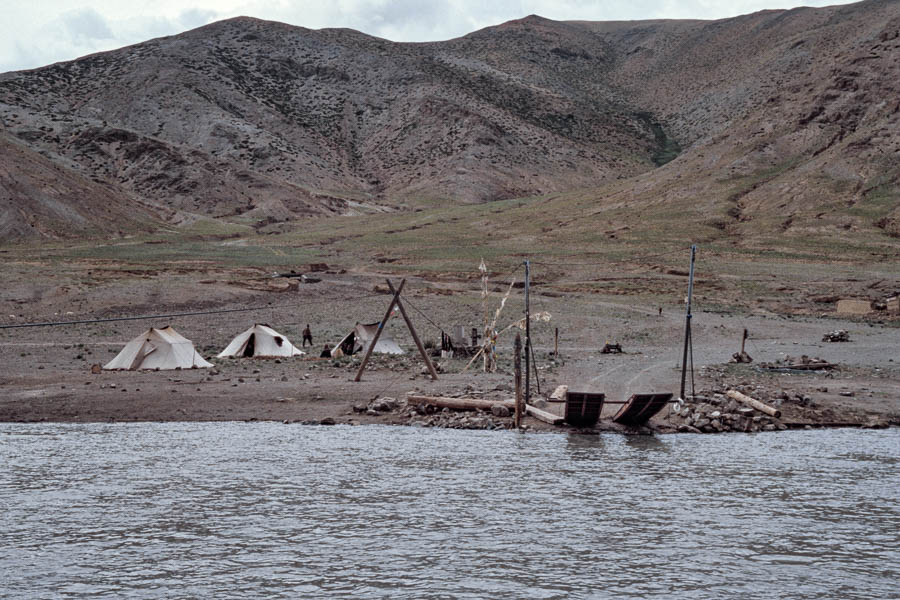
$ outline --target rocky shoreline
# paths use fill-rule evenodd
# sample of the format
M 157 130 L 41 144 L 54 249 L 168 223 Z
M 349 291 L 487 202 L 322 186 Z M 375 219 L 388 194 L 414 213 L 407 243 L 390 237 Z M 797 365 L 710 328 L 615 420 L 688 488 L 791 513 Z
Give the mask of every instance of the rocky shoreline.
M 673 403 L 670 410 L 646 426 L 635 428 L 622 426 L 607 420 L 599 422 L 594 428 L 574 427 L 570 425 L 552 426 L 527 417 L 522 429 L 529 430 L 586 433 L 615 432 L 627 434 L 680 433 L 710 434 L 733 432 L 749 433 L 842 427 L 880 429 L 900 425 L 895 418 L 872 416 L 863 421 L 839 420 L 832 410 L 819 408 L 809 396 L 799 395 L 775 399 L 775 404 L 785 409 L 786 414 L 780 417 L 766 415 L 729 397 L 722 391 L 707 390 L 680 403 Z M 512 416 L 508 408 L 499 402 L 487 410 L 457 410 L 436 407 L 428 404 L 410 404 L 393 397 L 381 397 L 352 405 L 353 414 L 377 418 L 395 425 L 435 428 L 476 430 L 515 430 Z M 332 419 L 323 424 L 335 424 Z M 747 390 L 759 393 L 760 389 Z

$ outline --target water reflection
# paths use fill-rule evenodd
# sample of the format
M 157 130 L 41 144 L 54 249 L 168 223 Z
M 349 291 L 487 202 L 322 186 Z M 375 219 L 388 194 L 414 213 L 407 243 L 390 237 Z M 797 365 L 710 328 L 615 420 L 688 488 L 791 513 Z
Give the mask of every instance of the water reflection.
M 605 449 L 604 437 L 596 434 L 565 434 L 567 456 L 572 460 L 578 461 L 583 460 L 605 460 L 604 455 L 604 447 Z
M 665 453 L 669 451 L 668 447 L 661 437 L 654 435 L 631 435 L 625 437 L 626 446 L 631 449 L 638 451 L 656 451 Z

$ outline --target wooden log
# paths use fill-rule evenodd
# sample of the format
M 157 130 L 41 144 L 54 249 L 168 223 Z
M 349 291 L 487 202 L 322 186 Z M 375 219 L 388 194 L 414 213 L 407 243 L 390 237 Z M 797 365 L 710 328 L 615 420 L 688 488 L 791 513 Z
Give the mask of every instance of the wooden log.
M 407 403 L 410 405 L 428 404 L 440 408 L 448 408 L 456 410 L 481 410 L 490 411 L 493 406 L 499 404 L 504 406 L 511 411 L 515 410 L 515 400 L 489 400 L 469 398 L 457 398 L 413 395 L 407 396 Z
M 526 405 L 526 413 L 539 420 L 554 425 L 559 425 L 564 422 L 564 418 L 561 416 L 541 410 L 531 405 Z
M 726 393 L 729 397 L 748 405 L 759 411 L 774 417 L 779 419 L 781 415 L 781 411 L 773 407 L 763 403 L 751 397 L 745 395 L 735 390 L 728 390 Z

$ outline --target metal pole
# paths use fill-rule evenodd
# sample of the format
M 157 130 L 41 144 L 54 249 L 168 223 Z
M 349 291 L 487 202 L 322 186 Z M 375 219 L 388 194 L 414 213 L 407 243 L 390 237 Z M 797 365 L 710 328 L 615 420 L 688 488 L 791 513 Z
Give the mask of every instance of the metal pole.
M 522 394 L 521 378 L 521 352 L 522 348 L 521 337 L 517 332 L 514 344 L 514 364 L 515 386 L 515 397 L 516 401 L 514 419 L 516 429 L 520 428 L 524 405 Z
M 686 308 L 686 316 L 684 346 L 681 379 L 680 398 L 684 400 L 685 394 L 685 386 L 688 352 L 691 336 L 691 305 L 693 285 L 696 245 L 691 245 L 691 253 L 689 277 L 689 284 Z
M 530 358 L 531 350 L 530 327 L 529 281 L 530 277 L 530 261 L 526 259 L 524 263 L 525 265 L 525 278 L 524 282 L 525 300 L 525 338 L 525 399 L 526 405 L 530 400 Z

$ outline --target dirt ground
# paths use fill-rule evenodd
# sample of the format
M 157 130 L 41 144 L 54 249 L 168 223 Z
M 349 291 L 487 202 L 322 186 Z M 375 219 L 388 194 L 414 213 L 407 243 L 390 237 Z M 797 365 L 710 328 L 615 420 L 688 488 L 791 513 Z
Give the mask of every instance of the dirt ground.
M 408 393 L 500 399 L 513 398 L 512 346 L 515 329 L 502 335 L 498 344 L 500 360 L 497 373 L 481 373 L 480 360 L 463 374 L 464 359 L 442 361 L 439 381 L 430 380 L 399 315 L 391 319 L 387 330 L 408 352 L 404 357 L 375 357 L 359 382 L 353 382 L 359 358 L 316 359 L 324 344 L 334 345 L 356 322 L 378 322 L 389 302 L 380 273 L 317 273 L 318 283 L 240 283 L 240 272 L 199 282 L 174 270 L 160 273 L 107 276 L 96 271 L 70 274 L 63 284 L 11 276 L 2 297 L 5 324 L 256 307 L 244 312 L 0 330 L 0 353 L 4 366 L 0 380 L 0 422 L 80 422 L 262 420 L 362 424 L 367 423 L 440 425 L 404 410 L 364 411 L 365 404 L 379 397 L 397 398 L 402 406 Z M 900 331 L 877 321 L 841 320 L 828 316 L 784 316 L 765 311 L 711 312 L 698 305 L 693 318 L 693 392 L 709 396 L 735 386 L 757 399 L 780 406 L 784 426 L 900 425 Z M 611 296 L 537 291 L 531 296 L 532 311 L 549 311 L 553 319 L 533 325 L 538 381 L 532 380 L 533 396 L 546 396 L 562 383 L 572 390 L 604 392 L 608 400 L 623 400 L 633 393 L 670 392 L 678 396 L 685 320 L 683 306 Z M 458 282 L 410 277 L 404 295 L 408 311 L 423 340 L 439 343 L 441 329 L 480 327 L 483 313 L 478 281 Z M 91 373 L 91 365 L 108 363 L 126 342 L 149 327 L 170 325 L 194 342 L 199 352 L 216 366 L 211 369 Z M 303 327 L 309 322 L 316 345 L 308 356 L 288 359 L 213 359 L 234 336 L 255 322 L 268 323 L 299 345 Z M 775 373 L 759 369 L 758 364 L 806 354 L 838 365 L 830 371 Z M 498 320 L 499 329 L 524 316 L 523 292 L 516 288 Z M 729 357 L 739 350 L 743 328 L 750 331 L 746 349 L 755 361 L 748 365 L 728 365 Z M 679 422 L 666 408 L 650 423 L 654 431 L 676 431 Z M 834 329 L 849 330 L 851 342 L 824 343 L 821 336 Z M 506 288 L 495 285 L 487 306 L 492 314 Z M 608 421 L 619 406 L 605 405 L 600 429 L 615 429 Z M 624 354 L 600 354 L 606 341 L 621 343 Z M 525 422 L 531 429 L 568 431 L 529 418 Z M 490 428 L 510 426 L 507 418 L 490 419 Z M 559 357 L 553 357 L 554 329 L 559 328 Z M 549 404 L 545 410 L 562 413 L 562 404 Z M 689 375 L 686 392 L 693 393 Z

